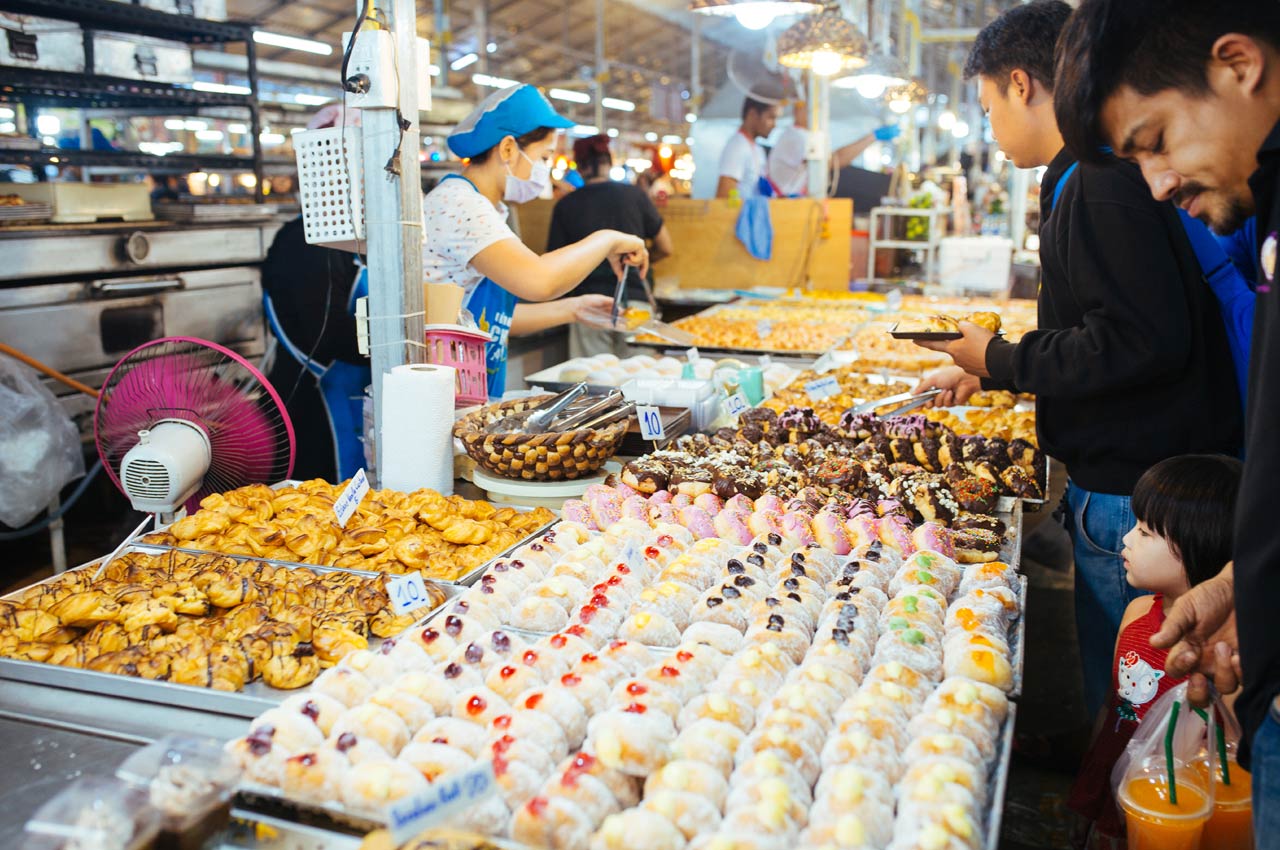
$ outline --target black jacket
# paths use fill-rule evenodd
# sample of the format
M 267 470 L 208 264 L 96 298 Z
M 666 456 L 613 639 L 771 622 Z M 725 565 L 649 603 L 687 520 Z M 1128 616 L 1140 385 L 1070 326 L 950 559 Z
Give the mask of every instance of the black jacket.
M 1269 705 L 1280 691 L 1280 630 L 1274 621 L 1280 605 L 1280 537 L 1275 526 L 1275 486 L 1280 477 L 1280 445 L 1272 428 L 1280 414 L 1280 305 L 1273 290 L 1275 285 L 1277 231 L 1280 227 L 1280 124 L 1276 125 L 1258 154 L 1259 169 L 1251 179 L 1257 217 L 1257 237 L 1261 247 L 1248 392 L 1246 462 L 1237 505 L 1234 555 L 1235 597 L 1239 646 L 1244 676 L 1244 690 L 1234 706 L 1246 737 L 1240 755 L 1242 764 L 1248 765 L 1248 744 L 1266 716 Z
M 654 204 L 645 191 L 635 185 L 609 180 L 602 182 L 589 183 L 558 200 L 553 210 L 546 250 L 551 251 L 577 242 L 602 229 L 613 229 L 649 240 L 654 240 L 664 223 Z M 587 294 L 614 295 L 617 279 L 609 264 L 606 260 L 569 294 L 573 296 Z M 644 292 L 634 276 L 629 278 L 626 290 L 628 300 L 645 300 Z
M 1064 149 L 1049 166 L 1041 185 L 1041 245 L 1042 283 L 1038 301 L 1038 328 L 1016 344 L 994 339 L 985 353 L 991 384 L 1037 394 L 1037 433 L 1044 452 L 1063 461 L 1073 481 L 1085 490 L 1129 496 L 1142 472 L 1165 458 L 1187 453 L 1222 453 L 1239 456 L 1242 442 L 1241 406 L 1222 318 L 1172 204 L 1155 202 L 1138 169 L 1119 160 L 1101 167 L 1082 162 L 1069 177 L 1055 206 L 1053 189 L 1073 160 Z

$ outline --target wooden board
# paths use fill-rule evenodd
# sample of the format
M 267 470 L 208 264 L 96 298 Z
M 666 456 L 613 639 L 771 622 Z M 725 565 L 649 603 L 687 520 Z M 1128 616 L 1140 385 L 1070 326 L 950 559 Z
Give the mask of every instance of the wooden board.
M 726 200 L 672 199 L 659 208 L 674 241 L 674 254 L 653 267 L 658 283 L 686 288 L 750 289 L 761 286 L 784 287 L 803 286 L 807 276 L 812 289 L 846 291 L 850 280 L 851 242 L 853 207 L 850 199 L 831 199 L 821 202 L 802 199 L 776 199 L 769 202 L 774 235 L 772 260 L 762 262 L 751 257 L 734 233 L 740 205 Z M 538 254 L 545 251 L 553 201 L 537 200 L 517 207 L 518 224 L 523 242 Z

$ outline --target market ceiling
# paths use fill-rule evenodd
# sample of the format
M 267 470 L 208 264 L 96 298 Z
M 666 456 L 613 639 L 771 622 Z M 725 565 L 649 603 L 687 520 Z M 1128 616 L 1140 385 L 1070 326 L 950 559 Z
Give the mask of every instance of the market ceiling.
M 476 73 L 532 83 L 547 89 L 555 87 L 586 92 L 594 74 L 596 27 L 593 0 L 441 0 L 419 4 L 418 33 L 432 38 L 437 30 L 437 9 L 444 10 L 449 34 L 446 62 L 433 55 L 443 74 L 435 82 L 455 87 L 467 98 L 475 100 L 490 91 L 471 82 Z M 691 89 L 691 28 L 695 19 L 686 0 L 604 0 L 605 55 L 610 66 L 604 94 L 637 104 L 636 125 L 649 124 L 647 105 L 654 85 L 671 85 L 682 91 Z M 350 29 L 356 13 L 355 0 L 310 0 L 306 5 L 288 0 L 228 0 L 228 16 L 257 24 L 261 29 L 320 41 L 334 47 L 334 54 L 325 56 L 260 44 L 259 58 L 333 68 L 343 32 Z M 709 94 L 725 82 L 727 58 L 734 49 L 763 47 L 764 35 L 744 29 L 731 18 L 703 18 L 699 25 L 702 38 L 702 82 Z M 923 0 L 920 12 L 925 27 L 972 27 L 988 20 L 1018 0 Z M 924 70 L 936 88 L 957 70 L 967 46 L 928 45 Z M 560 103 L 574 117 L 589 123 L 592 106 Z M 890 2 L 896 16 L 900 2 Z

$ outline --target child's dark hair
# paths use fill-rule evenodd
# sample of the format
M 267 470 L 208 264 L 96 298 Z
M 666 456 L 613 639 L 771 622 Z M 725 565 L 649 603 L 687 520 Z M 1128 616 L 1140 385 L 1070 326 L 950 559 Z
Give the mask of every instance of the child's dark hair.
M 1182 562 L 1190 585 L 1194 586 L 1214 576 L 1231 560 L 1235 505 L 1242 472 L 1242 463 L 1237 459 L 1222 455 L 1183 455 L 1164 460 L 1149 469 L 1138 481 L 1130 501 L 1134 517 L 1167 541 L 1172 551 Z

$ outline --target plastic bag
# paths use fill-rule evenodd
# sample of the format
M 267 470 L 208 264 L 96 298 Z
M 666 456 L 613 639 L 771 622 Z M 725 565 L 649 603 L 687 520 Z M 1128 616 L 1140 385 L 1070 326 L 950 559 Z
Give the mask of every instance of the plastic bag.
M 0 522 L 14 528 L 26 525 L 43 511 L 69 482 L 86 474 L 78 430 L 52 393 L 41 383 L 35 371 L 10 357 L 0 357 Z
M 1215 784 L 1210 777 L 1217 768 L 1217 754 L 1214 712 L 1193 709 L 1187 701 L 1187 686 L 1185 682 L 1169 690 L 1150 708 L 1112 771 L 1111 784 L 1121 815 L 1125 820 L 1129 850 L 1194 850 L 1199 847 L 1203 829 L 1213 814 Z

